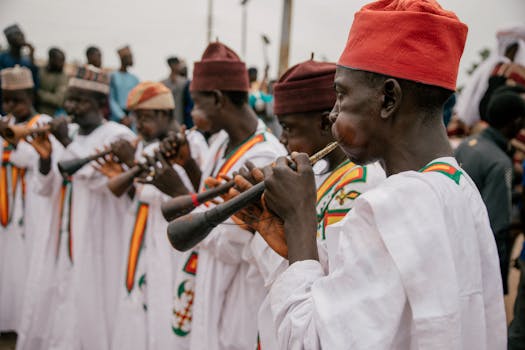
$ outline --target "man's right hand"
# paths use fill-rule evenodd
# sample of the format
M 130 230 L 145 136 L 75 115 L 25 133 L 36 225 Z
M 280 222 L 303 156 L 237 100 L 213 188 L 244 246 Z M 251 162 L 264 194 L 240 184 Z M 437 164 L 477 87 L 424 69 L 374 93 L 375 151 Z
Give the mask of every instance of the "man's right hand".
M 49 122 L 50 130 L 51 134 L 53 134 L 58 141 L 65 147 L 71 143 L 71 139 L 69 137 L 69 132 L 68 127 L 69 123 L 67 118 L 63 117 L 58 117 L 53 119 L 53 120 Z
M 267 206 L 263 195 L 259 202 L 248 205 L 234 215 L 233 220 L 237 219 L 252 229 L 258 232 L 272 249 L 284 258 L 288 258 L 288 248 L 285 233 L 283 220 L 271 212 Z M 241 174 L 236 175 L 234 179 L 235 183 L 235 188 L 230 189 L 229 196 L 234 197 L 245 191 L 250 189 L 253 185 L 264 180 L 264 175 L 261 169 L 255 168 L 250 162 L 246 165 L 250 169 L 249 173 L 245 170 L 241 170 Z
M 134 166 L 135 156 L 135 152 L 136 148 L 129 141 L 122 139 L 116 141 L 111 144 L 112 153 L 123 163 L 130 167 Z
M 48 132 L 41 132 L 35 134 L 31 137 L 26 138 L 26 140 L 35 150 L 39 154 L 40 158 L 44 160 L 48 160 L 51 158 L 52 150 L 52 145 L 49 139 Z

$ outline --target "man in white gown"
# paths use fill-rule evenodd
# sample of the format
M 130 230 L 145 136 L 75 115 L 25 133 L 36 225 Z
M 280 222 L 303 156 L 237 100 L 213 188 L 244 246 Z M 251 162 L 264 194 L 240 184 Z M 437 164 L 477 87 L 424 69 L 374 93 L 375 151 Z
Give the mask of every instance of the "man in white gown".
M 56 315 L 55 322 L 61 322 L 62 327 L 54 327 L 50 335 L 53 348 L 62 349 L 88 348 L 93 349 L 108 349 L 116 312 L 119 287 L 122 285 L 120 277 L 126 254 L 127 236 L 124 230 L 125 222 L 133 218 L 127 211 L 130 202 L 128 197 L 117 198 L 110 193 L 106 186 L 107 178 L 88 165 L 75 172 L 71 179 L 72 188 L 66 212 L 70 212 L 69 232 L 72 251 L 72 268 L 71 279 L 63 298 L 56 306 L 62 312 Z M 106 75 L 92 66 L 80 67 L 76 76 L 70 79 L 66 96 L 65 107 L 73 113 L 73 121 L 79 125 L 79 132 L 62 154 L 61 160 L 86 157 L 94 154 L 113 142 L 120 139 L 132 140 L 135 136 L 128 128 L 113 122 L 105 122 L 102 114 L 106 104 L 109 90 L 108 79 Z M 41 181 L 48 186 L 60 186 L 61 176 L 54 165 L 52 153 L 48 172 L 43 172 Z
M 2 138 L 0 148 L 2 155 L 0 174 L 0 331 L 14 330 L 18 333 L 28 331 L 29 320 L 34 312 L 39 313 L 42 302 L 34 302 L 44 295 L 49 297 L 49 278 L 39 281 L 40 276 L 47 275 L 53 268 L 53 264 L 45 261 L 46 247 L 49 238 L 48 221 L 52 213 L 48 205 L 47 199 L 37 194 L 35 189 L 39 158 L 37 152 L 24 140 L 12 141 L 18 145 L 11 144 Z M 36 112 L 33 107 L 33 90 L 34 84 L 30 69 L 17 66 L 1 70 L 3 107 L 10 117 L 1 117 L 2 129 L 8 125 L 26 128 L 33 128 L 50 121 L 51 117 Z M 44 325 L 40 325 L 32 330 L 41 338 Z
M 203 349 L 246 349 L 254 346 L 257 338 L 257 311 L 265 293 L 260 276 L 244 253 L 253 238 L 253 234 L 229 220 L 214 229 L 194 250 L 179 255 L 180 267 L 174 286 L 181 291 L 176 301 L 174 325 L 181 339 L 180 348 Z M 230 176 L 250 160 L 260 167 L 269 163 L 277 157 L 286 153 L 284 148 L 248 105 L 248 79 L 245 65 L 233 51 L 223 44 L 217 42 L 209 45 L 204 52 L 201 61 L 195 63 L 194 76 L 190 89 L 195 105 L 191 116 L 204 118 L 205 131 L 216 134 L 203 167 L 201 178 L 206 180 L 209 176 L 221 181 L 223 175 Z M 206 210 L 208 205 L 204 204 L 195 210 Z M 201 181 L 201 190 L 205 189 L 205 182 Z M 183 342 L 190 337 L 189 342 Z
M 306 154 L 296 154 L 297 171 L 290 169 L 285 159 L 278 159 L 272 172 L 266 171 L 265 199 L 270 209 L 285 222 L 277 232 L 287 245 L 290 267 L 277 278 L 270 289 L 270 301 L 279 347 L 287 349 L 506 349 L 506 326 L 497 253 L 485 208 L 476 187 L 453 158 L 442 121 L 442 105 L 455 88 L 458 67 L 468 30 L 453 13 L 443 9 L 433 0 L 382 0 L 367 5 L 356 14 L 346 47 L 338 63 L 335 79 L 337 101 L 334 107 L 334 135 L 351 160 L 361 165 L 379 159 L 389 177 L 383 183 L 356 199 L 352 211 L 340 222 L 328 227 L 327 239 L 329 271 L 325 272 L 320 262 L 316 242 L 316 221 L 314 176 Z

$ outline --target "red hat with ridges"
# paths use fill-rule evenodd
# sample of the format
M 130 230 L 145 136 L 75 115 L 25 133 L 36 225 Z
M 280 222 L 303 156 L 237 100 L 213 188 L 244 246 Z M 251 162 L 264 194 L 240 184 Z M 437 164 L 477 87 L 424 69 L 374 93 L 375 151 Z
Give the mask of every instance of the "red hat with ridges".
M 195 62 L 194 66 L 193 79 L 190 86 L 190 91 L 210 91 L 215 89 L 225 91 L 249 91 L 249 84 L 247 70 L 244 62 L 242 62 L 236 53 L 224 44 L 217 42 L 208 45 L 203 54 L 201 61 Z
M 288 69 L 274 86 L 274 113 L 277 115 L 283 115 L 295 113 L 306 113 L 310 112 L 331 110 L 335 104 L 336 98 L 334 87 L 334 79 L 336 67 L 334 63 L 321 62 L 310 60 L 298 64 Z
M 460 21 L 453 12 L 445 10 L 434 0 L 379 0 L 364 6 L 355 16 L 349 35 L 346 46 L 337 64 L 349 68 L 372 72 L 445 88 L 451 90 L 455 90 L 458 69 L 460 60 L 464 48 L 468 27 Z

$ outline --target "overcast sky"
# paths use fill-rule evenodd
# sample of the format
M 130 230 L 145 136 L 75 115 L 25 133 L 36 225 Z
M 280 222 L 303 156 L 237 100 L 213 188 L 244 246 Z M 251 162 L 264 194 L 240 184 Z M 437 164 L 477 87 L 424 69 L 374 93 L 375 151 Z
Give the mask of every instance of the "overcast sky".
M 104 66 L 118 67 L 118 59 L 115 49 L 126 44 L 131 45 L 135 58 L 135 66 L 131 69 L 143 80 L 160 80 L 169 72 L 164 60 L 172 54 L 186 59 L 190 64 L 199 59 L 206 45 L 206 34 L 207 0 L 0 0 L 0 26 L 5 27 L 15 22 L 19 23 L 25 32 L 28 41 L 35 45 L 37 57 L 44 58 L 49 47 L 56 45 L 66 51 L 68 61 L 76 60 L 84 63 L 84 52 L 87 45 L 95 44 L 102 49 Z M 368 1 L 358 0 L 295 0 L 293 9 L 290 65 L 308 59 L 311 52 L 315 52 L 316 58 L 336 61 L 344 46 L 355 12 Z M 496 30 L 508 24 L 525 24 L 525 0 L 441 0 L 442 7 L 455 11 L 461 20 L 469 26 L 468 39 L 460 70 L 460 81 L 464 80 L 465 72 L 477 58 L 477 52 L 484 47 L 494 47 Z M 248 4 L 248 48 L 245 60 L 249 65 L 263 66 L 263 56 L 261 34 L 266 34 L 271 40 L 270 51 L 271 73 L 274 77 L 277 73 L 278 47 L 282 14 L 282 0 L 251 0 Z M 217 37 L 240 54 L 241 42 L 241 11 L 240 0 L 214 0 L 214 15 L 213 38 Z M 5 48 L 6 44 L 3 35 L 0 42 Z

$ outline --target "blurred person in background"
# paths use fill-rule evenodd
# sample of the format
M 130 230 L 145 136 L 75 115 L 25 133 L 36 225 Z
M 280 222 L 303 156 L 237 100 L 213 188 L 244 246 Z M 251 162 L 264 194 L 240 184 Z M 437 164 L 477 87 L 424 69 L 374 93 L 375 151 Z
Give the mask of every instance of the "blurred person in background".
M 99 48 L 94 46 L 91 46 L 87 48 L 86 53 L 87 64 L 91 65 L 95 67 L 100 68 L 102 67 L 102 56 L 101 52 Z
M 128 114 L 126 107 L 129 92 L 139 83 L 139 79 L 133 74 L 127 71 L 129 67 L 133 66 L 133 55 L 128 45 L 116 51 L 120 58 L 121 64 L 120 69 L 111 74 L 110 87 L 110 109 L 111 113 L 110 120 L 121 123 L 131 128 L 133 123 L 132 119 Z
M 167 59 L 167 63 L 170 69 L 170 74 L 162 83 L 172 91 L 173 97 L 175 102 L 174 117 L 174 122 L 185 125 L 189 128 L 193 127 L 193 121 L 191 117 L 191 111 L 193 107 L 193 103 L 189 91 L 189 84 L 190 82 L 187 77 L 188 73 L 186 63 L 177 57 L 173 56 Z
M 464 140 L 458 147 L 454 155 L 472 179 L 480 192 L 487 209 L 492 230 L 494 234 L 498 251 L 504 293 L 508 294 L 508 286 L 507 282 L 510 262 L 511 246 L 509 239 L 511 224 L 511 199 L 513 171 L 512 159 L 509 153 L 509 141 L 516 136 L 525 123 L 525 101 L 519 94 L 525 91 L 518 87 L 502 87 L 494 92 L 487 109 L 487 121 L 489 126 L 480 133 Z
M 511 71 L 503 72 L 498 72 L 498 68 L 503 64 L 510 64 L 525 65 L 525 25 L 509 26 L 498 31 L 496 35 L 497 41 L 497 48 L 492 51 L 490 55 L 476 70 L 472 75 L 461 93 L 458 97 L 456 108 L 458 119 L 470 128 L 480 121 L 480 103 L 489 86 L 489 80 L 491 76 L 498 75 L 509 75 Z
M 39 86 L 39 81 L 38 68 L 34 63 L 34 47 L 26 41 L 25 36 L 21 29 L 17 24 L 13 24 L 4 29 L 4 34 L 7 40 L 9 46 L 7 51 L 0 53 L 0 70 L 7 68 L 11 68 L 17 65 L 29 68 L 31 72 L 34 83 L 34 90 L 36 91 Z M 2 112 L 2 108 L 0 105 L 0 115 Z M 1 99 L 1 92 L 0 94 L 0 101 Z
M 250 86 L 249 97 L 249 105 L 254 110 L 257 115 L 272 131 L 278 138 L 281 130 L 279 123 L 273 114 L 273 96 L 268 93 L 268 86 L 267 79 L 269 66 L 266 66 L 264 76 L 262 80 L 258 82 L 258 71 L 256 67 L 252 67 L 248 68 L 248 74 Z
M 62 108 L 65 92 L 67 88 L 67 76 L 64 71 L 65 55 L 63 51 L 58 48 L 54 47 L 48 51 L 48 62 L 45 67 L 41 67 L 39 71 L 41 82 L 40 87 L 37 92 L 37 110 L 42 113 L 52 116 L 56 115 L 65 114 Z

